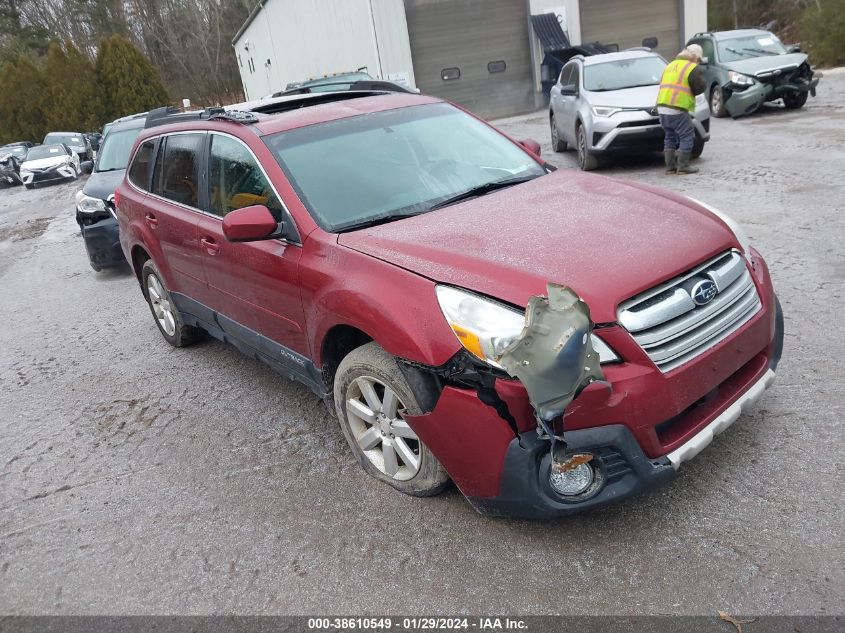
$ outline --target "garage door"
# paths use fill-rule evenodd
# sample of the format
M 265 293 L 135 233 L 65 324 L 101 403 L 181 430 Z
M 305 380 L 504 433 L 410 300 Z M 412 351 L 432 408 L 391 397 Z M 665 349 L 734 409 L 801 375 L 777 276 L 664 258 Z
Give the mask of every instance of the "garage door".
M 534 110 L 534 100 L 526 2 L 519 0 L 405 0 L 406 14 L 417 87 L 423 92 L 459 103 L 477 114 L 490 118 Z
M 681 43 L 679 0 L 581 0 L 580 7 L 582 43 L 599 41 L 606 44 L 616 43 L 622 49 L 641 45 L 644 38 L 653 36 L 658 38 L 658 51 L 669 60 L 680 50 Z

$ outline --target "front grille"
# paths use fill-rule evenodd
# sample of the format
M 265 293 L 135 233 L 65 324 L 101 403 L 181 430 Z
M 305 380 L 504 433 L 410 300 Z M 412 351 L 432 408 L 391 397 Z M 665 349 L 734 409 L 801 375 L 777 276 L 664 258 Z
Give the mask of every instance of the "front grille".
M 661 371 L 668 372 L 695 358 L 729 336 L 749 321 L 761 308 L 761 302 L 750 273 L 741 254 L 733 249 L 705 263 L 684 275 L 654 288 L 621 304 L 618 313 L 619 322 L 627 329 Z M 711 300 L 701 305 L 697 304 L 692 295 L 697 286 L 706 281 L 714 282 L 717 293 Z

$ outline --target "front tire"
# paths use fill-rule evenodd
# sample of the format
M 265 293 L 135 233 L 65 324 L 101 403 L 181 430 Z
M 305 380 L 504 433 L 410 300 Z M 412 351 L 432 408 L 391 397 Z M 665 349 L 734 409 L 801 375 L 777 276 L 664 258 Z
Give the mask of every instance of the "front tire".
M 201 329 L 185 324 L 168 291 L 164 284 L 161 274 L 151 259 L 147 260 L 143 265 L 141 273 L 142 289 L 158 328 L 162 335 L 169 344 L 175 347 L 182 347 L 190 345 L 201 339 L 204 333 Z
M 406 494 L 420 497 L 437 495 L 445 488 L 449 480 L 445 469 L 404 420 L 406 415 L 420 415 L 422 411 L 395 359 L 376 343 L 372 342 L 353 350 L 340 363 L 334 379 L 334 398 L 338 419 L 348 443 L 360 465 L 368 474 Z
M 595 170 L 598 166 L 598 159 L 589 153 L 586 134 L 583 124 L 579 124 L 576 131 L 577 145 L 577 159 L 579 168 L 584 171 L 588 171 Z
M 727 112 L 724 103 L 725 99 L 723 90 L 719 85 L 714 85 L 711 90 L 710 99 L 710 109 L 713 116 L 717 118 L 723 118 L 727 116 Z
M 808 98 L 808 92 L 794 92 L 783 95 L 783 101 L 786 109 L 800 109 L 805 105 Z
M 703 152 L 704 146 L 705 145 L 704 141 L 701 141 L 697 139 L 695 140 L 691 154 L 691 158 L 699 158 Z

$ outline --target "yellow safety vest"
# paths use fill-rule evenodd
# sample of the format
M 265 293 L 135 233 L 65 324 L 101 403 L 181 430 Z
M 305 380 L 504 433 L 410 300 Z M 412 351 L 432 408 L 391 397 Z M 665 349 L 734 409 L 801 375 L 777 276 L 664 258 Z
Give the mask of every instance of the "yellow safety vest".
M 681 59 L 676 59 L 668 64 L 662 75 L 657 101 L 657 106 L 670 106 L 691 112 L 695 111 L 695 99 L 689 83 L 689 76 L 697 65 L 693 62 Z

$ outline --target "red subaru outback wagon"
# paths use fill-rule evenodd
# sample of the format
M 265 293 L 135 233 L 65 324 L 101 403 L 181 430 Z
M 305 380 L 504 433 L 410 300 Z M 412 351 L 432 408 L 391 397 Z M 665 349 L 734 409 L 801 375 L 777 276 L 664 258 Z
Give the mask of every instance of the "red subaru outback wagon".
M 174 347 L 189 345 L 208 333 L 308 386 L 334 408 L 353 453 L 367 473 L 410 495 L 434 495 L 452 480 L 477 510 L 489 514 L 535 518 L 559 516 L 606 504 L 665 482 L 735 420 L 771 384 L 782 347 L 783 322 L 765 261 L 730 217 L 702 203 L 655 187 L 554 168 L 543 162 L 534 142 L 516 142 L 456 106 L 428 96 L 353 92 L 281 98 L 247 112 L 212 111 L 141 133 L 116 198 L 122 248 L 134 269 L 161 335 Z M 503 354 L 524 336 L 530 322 L 525 309 L 556 285 L 567 286 L 588 309 L 590 329 L 577 338 L 600 376 L 580 384 L 562 415 L 543 423 L 529 383 L 504 370 Z M 540 344 L 521 364 L 559 353 Z

